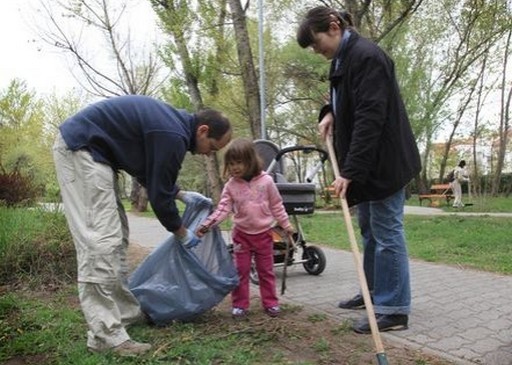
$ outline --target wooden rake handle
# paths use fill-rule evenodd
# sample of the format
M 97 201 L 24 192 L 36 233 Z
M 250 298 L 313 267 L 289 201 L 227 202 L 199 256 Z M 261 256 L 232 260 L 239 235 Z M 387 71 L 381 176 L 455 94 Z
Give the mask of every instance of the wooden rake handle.
M 367 281 L 365 275 L 357 242 L 348 205 L 346 199 L 340 196 L 340 201 L 352 251 L 364 301 L 372 335 L 376 350 L 378 354 L 384 353 L 384 350 L 376 320 L 375 314 L 368 287 Z M 336 178 L 341 177 L 331 136 L 326 137 L 326 143 L 332 167 Z

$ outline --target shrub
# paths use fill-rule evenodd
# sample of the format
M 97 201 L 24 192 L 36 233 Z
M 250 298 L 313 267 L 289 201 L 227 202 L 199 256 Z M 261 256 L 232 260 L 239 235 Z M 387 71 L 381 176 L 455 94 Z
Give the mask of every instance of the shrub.
M 9 173 L 0 163 L 0 202 L 9 207 L 16 206 L 27 206 L 33 204 L 39 192 L 35 185 L 33 183 L 33 179 L 29 176 L 25 175 L 21 172 L 18 163 Z
M 11 285 L 52 286 L 73 282 L 76 278 L 76 262 L 74 246 L 64 216 L 61 212 L 47 212 L 40 209 L 14 208 L 0 207 L 0 224 L 3 228 L 0 233 L 0 282 Z

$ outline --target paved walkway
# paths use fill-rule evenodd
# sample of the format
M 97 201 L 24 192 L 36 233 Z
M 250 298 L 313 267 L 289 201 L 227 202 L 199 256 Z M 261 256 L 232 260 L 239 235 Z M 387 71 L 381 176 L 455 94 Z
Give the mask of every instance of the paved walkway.
M 383 333 L 382 337 L 387 341 L 403 345 L 442 357 L 456 364 L 512 365 L 512 276 L 505 276 L 411 260 L 411 272 L 413 311 L 410 317 L 410 330 Z M 287 291 L 281 300 L 314 308 L 342 321 L 356 319 L 366 314 L 364 310 L 355 311 L 343 310 L 336 307 L 337 302 L 356 293 L 358 289 L 358 280 L 351 252 L 323 247 L 327 260 L 327 268 L 321 276 L 309 276 L 299 264 L 287 268 Z M 156 219 L 142 218 L 129 214 L 132 241 L 147 247 L 154 247 L 169 236 Z M 406 214 L 450 214 L 434 208 L 406 207 Z

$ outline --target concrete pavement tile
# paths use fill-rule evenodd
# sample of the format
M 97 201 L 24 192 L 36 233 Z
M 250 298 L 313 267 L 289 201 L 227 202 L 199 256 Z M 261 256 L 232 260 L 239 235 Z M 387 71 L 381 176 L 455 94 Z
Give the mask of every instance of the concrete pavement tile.
M 490 320 L 485 323 L 485 327 L 494 332 L 495 333 L 503 330 L 504 331 L 508 331 L 511 337 L 512 337 L 512 320 L 507 318 L 503 318 Z
M 512 337 L 510 329 L 506 330 L 499 331 L 490 336 L 492 338 L 502 343 L 502 346 L 509 347 L 512 352 Z M 511 357 L 511 361 L 512 363 L 512 359 Z
M 455 326 L 446 326 L 439 328 L 439 329 L 441 333 L 442 333 L 444 337 L 450 337 L 458 335 L 463 335 L 461 334 L 465 332 L 465 330 L 460 330 L 462 329 Z
M 484 357 L 482 355 L 475 352 L 470 348 L 466 347 L 455 350 L 450 353 L 450 354 L 460 359 L 464 359 L 471 362 L 471 364 L 493 365 L 497 365 L 494 363 L 488 363 L 484 361 L 483 360 Z
M 473 342 L 469 340 L 460 336 L 446 336 L 446 337 L 439 341 L 435 343 L 432 343 L 431 346 L 435 347 L 441 350 L 445 351 L 449 353 L 456 350 L 460 349 L 460 348 L 472 343 Z
M 424 334 L 417 334 L 419 335 L 412 336 L 408 336 L 407 338 L 412 341 L 420 345 L 427 345 L 433 342 L 436 342 L 437 340 L 431 337 Z
M 477 327 L 479 328 L 474 328 L 463 331 L 459 333 L 460 336 L 469 340 L 476 341 L 484 339 L 490 337 L 492 337 L 494 333 L 495 332 L 487 328 Z
M 510 331 L 512 327 L 512 317 L 500 317 L 502 318 L 494 319 L 490 320 L 485 323 L 485 327 L 489 328 L 492 331 L 496 332 L 504 330 L 506 330 Z
M 486 354 L 483 358 L 482 364 L 497 365 L 512 365 L 512 351 L 508 350 L 499 350 L 493 353 Z
M 471 346 L 474 351 L 480 354 L 484 354 L 491 353 L 495 351 L 503 346 L 503 342 L 489 337 L 484 339 L 476 341 Z M 512 363 L 512 359 L 510 359 L 511 361 Z
M 474 312 L 466 308 L 460 308 L 460 304 L 458 309 L 457 307 L 453 302 L 450 306 L 449 311 L 447 307 L 444 314 L 444 315 L 454 320 L 455 321 L 464 320 L 471 317 L 474 313 Z
M 477 328 L 486 328 L 487 322 L 485 319 L 480 318 L 476 316 L 471 316 L 464 319 L 458 320 L 457 323 L 459 323 L 461 327 L 462 326 L 463 326 L 468 329 Z

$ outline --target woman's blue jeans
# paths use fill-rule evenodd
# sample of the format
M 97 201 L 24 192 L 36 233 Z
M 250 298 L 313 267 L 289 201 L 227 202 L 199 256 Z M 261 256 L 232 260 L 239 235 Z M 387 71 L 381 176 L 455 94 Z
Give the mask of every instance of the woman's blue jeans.
M 375 314 L 409 314 L 411 306 L 411 296 L 409 266 L 408 257 L 403 224 L 405 193 L 403 188 L 396 193 L 382 200 L 365 202 L 357 205 L 359 226 L 363 240 L 364 250 L 363 265 L 369 288 L 373 298 Z

